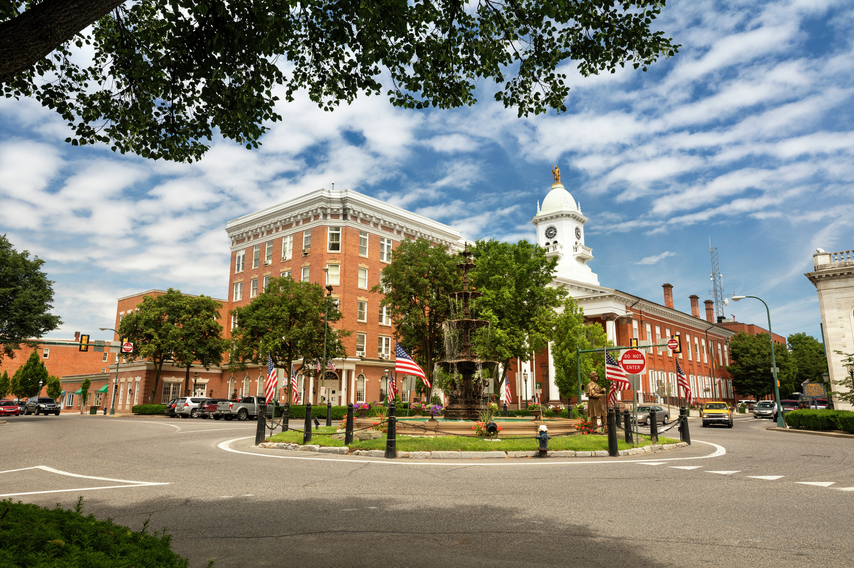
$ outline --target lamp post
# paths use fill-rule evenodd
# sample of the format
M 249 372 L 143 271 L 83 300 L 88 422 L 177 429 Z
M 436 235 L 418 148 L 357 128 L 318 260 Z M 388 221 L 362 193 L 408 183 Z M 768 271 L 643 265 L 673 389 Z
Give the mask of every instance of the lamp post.
M 387 404 L 389 397 L 388 383 L 389 379 L 389 369 L 386 367 L 383 374 L 381 378 L 381 384 L 383 389 L 385 390 L 386 402 Z M 381 393 L 380 399 L 382 399 L 382 395 Z
M 328 282 L 326 286 L 327 293 L 325 301 L 324 330 L 324 350 L 322 366 L 322 387 L 326 393 L 327 403 L 326 426 L 331 426 L 331 398 L 326 387 L 327 358 L 326 360 L 327 352 L 328 315 L 329 301 L 333 288 Z M 328 276 L 328 268 L 324 266 L 323 270 Z
M 771 352 L 772 370 L 777 408 L 777 427 L 781 428 L 785 428 L 785 423 L 783 419 L 783 413 L 780 401 L 779 384 L 776 365 L 774 347 L 773 335 L 771 327 L 770 311 L 766 302 L 757 296 L 747 295 L 732 296 L 732 300 L 737 302 L 745 298 L 751 298 L 759 300 L 765 306 L 769 330 L 769 338 L 771 346 Z
M 42 380 L 39 380 L 39 391 L 36 398 L 41 397 L 41 393 L 43 382 Z
M 524 395 L 525 403 L 525 407 L 526 409 L 528 405 L 527 394 L 528 372 L 523 370 Z
M 117 390 L 117 385 L 120 362 L 120 354 L 121 353 L 117 354 L 116 367 L 116 373 L 113 386 L 112 404 L 111 405 L 110 415 L 115 415 L 115 406 Z M 119 332 L 113 328 L 103 327 L 98 328 L 102 331 L 110 330 L 115 332 L 120 338 L 120 344 L 121 342 L 121 336 Z
M 196 396 L 197 388 L 198 373 L 196 372 L 194 373 L 193 386 L 193 392 L 192 396 Z

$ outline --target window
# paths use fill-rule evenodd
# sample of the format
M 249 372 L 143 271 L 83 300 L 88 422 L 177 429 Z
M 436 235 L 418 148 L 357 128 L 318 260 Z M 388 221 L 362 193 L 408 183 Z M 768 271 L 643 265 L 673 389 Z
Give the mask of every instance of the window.
M 338 286 L 340 281 L 340 265 L 328 265 L 326 273 L 326 284 L 334 286 Z
M 719 365 L 722 366 L 724 365 L 721 347 L 721 343 L 718 343 L 718 353 Z
M 303 266 L 301 272 L 301 280 L 304 282 L 309 282 L 310 272 L 310 267 L 307 266 Z
M 661 330 L 660 326 L 656 326 L 656 331 L 655 342 L 656 344 L 660 344 L 662 343 L 661 338 Z M 663 352 L 660 346 L 658 349 L 658 355 L 662 355 Z
M 357 322 L 366 322 L 367 305 L 367 301 L 363 301 L 359 300 L 357 308 Z
M 257 296 L 258 290 L 258 282 L 257 278 L 255 278 L 251 280 L 250 291 L 250 298 L 253 298 Z
M 384 306 L 379 306 L 379 325 L 391 325 L 391 322 L 388 307 Z
M 133 403 L 134 405 L 138 405 L 139 401 L 139 397 L 140 385 L 141 380 L 136 378 L 135 382 L 134 395 Z
M 356 402 L 365 402 L 365 386 L 366 380 L 364 375 L 360 374 L 356 381 Z
M 359 267 L 358 272 L 358 288 L 363 289 L 367 289 L 368 285 L 368 269 Z
M 390 337 L 379 336 L 378 343 L 378 355 L 380 358 L 389 359 L 390 357 L 391 341 Z
M 233 301 L 238 301 L 242 300 L 242 282 L 236 282 L 234 285 L 234 290 Z
M 179 396 L 181 382 L 163 382 L 163 388 L 161 402 L 166 403 Z
M 708 364 L 708 360 L 705 337 L 701 340 L 702 346 L 703 362 Z
M 359 255 L 364 257 L 368 257 L 368 233 L 365 231 L 360 231 L 359 244 Z
M 392 241 L 390 238 L 382 237 L 380 239 L 380 260 L 384 262 L 391 262 Z
M 721 364 L 724 365 L 729 365 L 730 361 L 728 355 L 728 347 L 725 343 L 724 346 L 724 363 Z
M 252 268 L 255 269 L 259 267 L 260 255 L 260 244 L 256 245 L 254 245 L 253 252 L 253 257 Z
M 356 356 L 362 357 L 366 356 L 366 335 L 362 333 L 357 333 L 356 338 Z
M 685 336 L 685 345 L 687 348 L 688 359 L 693 361 L 692 351 L 691 336 L 687 334 Z M 682 354 L 680 354 L 680 358 L 682 358 Z
M 281 271 L 280 276 L 282 278 L 291 278 L 291 270 Z
M 237 326 L 237 320 L 236 316 L 231 315 L 231 329 L 235 329 Z
M 267 288 L 269 284 L 271 276 L 267 275 L 265 275 L 263 281 L 263 285 L 262 292 L 267 290 Z
M 43 359 L 48 359 L 49 357 L 49 348 L 44 348 L 43 351 Z
M 243 384 L 242 393 L 241 397 L 245 397 L 250 396 L 250 378 L 246 375 L 243 380 Z
M 235 261 L 235 273 L 242 272 L 244 270 L 245 254 L 245 250 L 237 251 Z
M 289 235 L 282 238 L 282 260 L 291 260 L 292 256 L 293 246 L 293 235 Z
M 700 348 L 698 339 L 695 335 L 694 341 L 694 345 L 696 353 L 696 358 L 699 363 L 700 359 Z
M 311 229 L 303 231 L 303 255 L 307 255 L 310 251 L 311 245 Z
M 638 339 L 639 339 L 639 325 L 637 321 L 633 319 L 632 326 L 633 338 Z
M 341 227 L 328 227 L 328 252 L 340 252 L 341 248 Z
M 665 336 L 669 338 L 671 337 L 670 330 L 666 328 L 665 329 Z M 668 347 L 667 352 L 668 356 L 672 356 L 672 352 Z
M 645 334 L 646 344 L 648 345 L 653 343 L 652 340 L 651 325 L 646 323 L 645 328 Z
M 107 362 L 108 360 L 109 353 L 108 352 L 104 352 L 102 356 L 102 362 Z
M 265 264 L 268 265 L 272 264 L 273 252 L 273 241 L 268 241 L 265 246 Z
M 263 375 L 259 375 L 257 381 L 256 392 L 255 396 L 260 397 L 265 396 L 265 386 L 264 379 Z

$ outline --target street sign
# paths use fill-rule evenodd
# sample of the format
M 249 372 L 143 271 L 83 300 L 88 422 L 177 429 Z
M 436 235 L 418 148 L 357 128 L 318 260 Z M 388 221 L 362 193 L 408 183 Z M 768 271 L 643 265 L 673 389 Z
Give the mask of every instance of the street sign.
M 620 359 L 620 364 L 627 374 L 640 374 L 645 370 L 646 364 L 646 360 L 645 356 L 641 351 L 634 349 L 629 349 L 623 353 Z
M 679 345 L 679 341 L 675 337 L 671 337 L 668 341 L 667 343 L 667 347 L 672 351 L 678 349 Z
M 133 343 L 129 342 L 123 342 L 122 345 L 121 349 L 122 353 L 131 353 L 133 350 Z

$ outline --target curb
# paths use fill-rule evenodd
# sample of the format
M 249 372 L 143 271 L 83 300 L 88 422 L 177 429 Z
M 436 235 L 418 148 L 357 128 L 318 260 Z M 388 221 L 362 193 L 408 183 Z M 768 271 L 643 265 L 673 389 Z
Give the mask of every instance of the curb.
M 830 437 L 854 439 L 854 434 L 850 434 L 840 431 L 821 431 L 805 430 L 786 427 L 787 428 L 781 428 L 774 426 L 766 428 L 766 431 L 785 432 L 790 433 L 801 434 Z
M 398 452 L 396 457 L 407 459 L 497 459 L 533 458 L 538 456 L 538 451 L 444 451 L 422 452 Z M 347 447 L 324 447 L 316 445 L 305 445 L 286 443 L 263 442 L 254 447 L 266 449 L 274 449 L 292 451 L 321 453 L 354 456 L 380 458 L 385 457 L 385 450 L 355 450 L 351 452 Z M 680 442 L 673 444 L 658 444 L 642 447 L 632 448 L 618 451 L 618 457 L 632 456 L 650 454 L 661 451 L 668 451 L 688 446 L 687 442 Z M 606 458 L 610 455 L 606 450 L 594 451 L 581 451 L 561 450 L 547 452 L 547 458 Z

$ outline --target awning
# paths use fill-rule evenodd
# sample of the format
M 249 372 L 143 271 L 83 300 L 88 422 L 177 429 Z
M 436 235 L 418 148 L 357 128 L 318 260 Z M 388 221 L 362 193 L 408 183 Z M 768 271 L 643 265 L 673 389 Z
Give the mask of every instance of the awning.
M 95 392 L 102 393 L 107 393 L 109 389 L 109 383 L 105 383 L 99 390 Z
M 81 394 L 82 390 L 83 389 L 79 389 L 73 394 L 79 394 L 77 395 Z

